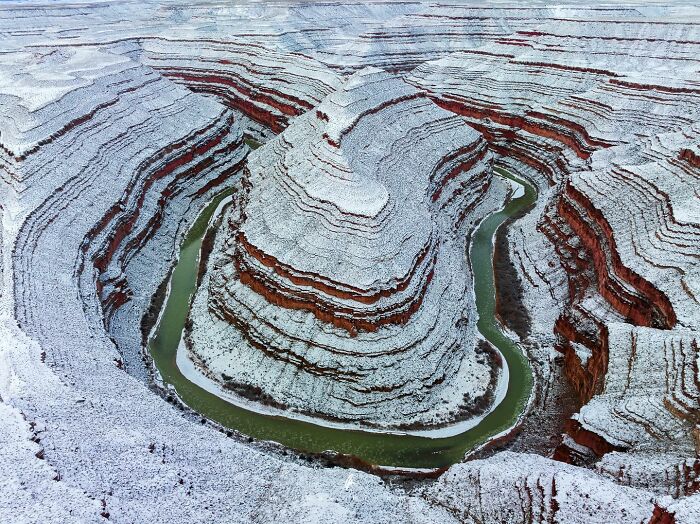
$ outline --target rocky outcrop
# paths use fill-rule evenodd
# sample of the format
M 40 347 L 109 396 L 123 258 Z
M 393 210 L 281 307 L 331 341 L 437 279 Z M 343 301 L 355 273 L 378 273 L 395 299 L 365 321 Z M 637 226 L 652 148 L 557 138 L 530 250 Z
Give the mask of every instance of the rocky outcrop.
M 697 340 L 692 332 L 670 332 L 632 326 L 628 324 L 610 324 L 608 338 L 609 351 L 608 368 L 602 393 L 593 397 L 576 417 L 584 427 L 604 437 L 608 442 L 627 449 L 657 449 L 667 447 L 671 443 L 682 446 L 686 453 L 693 454 L 695 450 L 690 430 L 698 421 L 698 378 L 695 363 L 697 356 Z
M 223 385 L 258 389 L 267 401 L 330 418 L 385 426 L 432 425 L 467 417 L 475 400 L 493 392 L 499 367 L 475 351 L 475 318 L 471 294 L 471 274 L 464 256 L 467 234 L 483 212 L 482 200 L 491 180 L 490 161 L 485 141 L 459 118 L 437 107 L 414 88 L 381 70 L 368 69 L 356 74 L 312 111 L 297 119 L 284 133 L 251 155 L 247 168 L 245 205 L 230 216 L 222 252 L 212 254 L 208 284 L 202 288 L 194 302 L 190 343 L 197 362 Z
M 0 348 L 0 520 L 222 521 L 234 515 L 241 521 L 476 522 L 698 522 L 698 306 L 698 33 L 697 8 L 681 5 L 459 5 L 418 1 L 218 4 L 127 2 L 3 3 L 0 12 Z M 486 384 L 488 366 L 472 354 L 473 318 L 466 261 L 456 257 L 473 222 L 493 208 L 504 191 L 479 169 L 492 153 L 496 163 L 532 180 L 541 192 L 536 208 L 503 233 L 523 305 L 531 321 L 522 343 L 538 376 L 532 407 L 510 449 L 550 455 L 587 467 L 574 466 L 527 453 L 501 453 L 454 466 L 434 484 L 400 491 L 362 472 L 313 466 L 222 434 L 153 394 L 141 359 L 141 318 L 176 257 L 179 241 L 201 207 L 220 188 L 238 182 L 247 149 L 241 144 L 244 133 L 259 138 L 284 132 L 255 157 L 245 184 L 248 202 L 234 202 L 195 304 L 196 319 L 214 322 L 226 334 L 241 333 L 230 321 L 247 322 L 297 360 L 287 364 L 258 350 L 262 364 L 278 371 L 285 389 L 292 369 L 304 378 L 297 391 L 316 383 L 339 384 L 327 403 L 310 407 L 330 414 L 344 402 L 347 419 L 371 419 L 357 398 L 382 406 L 392 423 L 454 421 L 464 384 Z M 360 98 L 379 113 L 315 109 L 345 92 L 347 77 L 369 65 L 403 75 L 416 97 L 381 108 L 373 104 L 388 92 Z M 424 169 L 395 185 L 357 166 L 426 165 L 437 157 L 448 159 L 434 174 Z M 426 97 L 484 136 L 486 145 L 467 128 L 430 125 L 436 111 Z M 392 211 L 366 212 L 384 193 L 407 196 Z M 337 188 L 360 177 L 378 190 L 369 194 Z M 307 351 L 289 342 L 297 336 L 333 344 Z M 284 231 L 290 236 L 325 241 L 284 250 Z M 378 348 L 383 335 L 389 337 L 373 363 L 354 348 Z M 422 387 L 422 402 L 412 406 L 398 395 Z M 374 390 L 364 372 L 385 363 Z M 377 119 L 408 123 L 406 129 L 378 128 Z M 309 183 L 311 174 L 335 191 L 325 195 Z M 275 185 L 262 184 L 263 166 L 273 168 Z M 452 176 L 454 165 L 474 157 L 475 165 Z M 397 226 L 399 218 L 417 229 L 415 237 Z M 466 352 L 456 357 L 438 333 Z M 432 328 L 419 340 L 421 318 Z M 324 227 L 303 229 L 309 216 Z M 383 278 L 361 280 L 376 267 Z M 442 285 L 445 304 L 432 294 Z M 461 375 L 456 362 L 473 363 Z M 440 122 L 457 122 L 441 111 Z
M 697 521 L 700 517 L 700 494 L 678 500 L 666 499 L 661 504 L 656 506 L 653 519 L 649 522 L 661 524 L 665 523 L 680 524 L 689 524 Z
M 696 329 L 698 304 L 693 284 L 697 270 L 695 243 L 699 224 L 686 211 L 697 206 L 694 184 L 697 179 L 692 163 L 683 160 L 684 144 L 697 140 L 697 130 L 686 128 L 681 131 L 661 134 L 630 146 L 620 146 L 594 155 L 590 170 L 574 173 L 564 189 L 558 204 L 558 212 L 580 241 L 579 248 L 589 256 L 574 272 L 577 276 L 573 287 L 577 310 L 562 316 L 557 327 L 559 332 L 574 342 L 583 345 L 593 359 L 584 362 L 569 351 L 571 375 L 578 375 L 585 369 L 585 377 L 581 379 L 581 389 L 586 400 L 601 390 L 608 350 L 608 322 L 622 322 L 664 329 L 681 328 Z M 574 318 L 589 317 L 589 336 L 574 328 Z M 590 297 L 592 289 L 606 300 L 603 304 Z
M 194 91 L 214 95 L 227 105 L 241 112 L 273 133 L 280 133 L 289 123 L 290 119 L 308 111 L 318 104 L 323 98 L 339 86 L 341 82 L 337 74 L 318 62 L 308 57 L 284 53 L 265 46 L 239 39 L 219 41 L 193 39 L 189 40 L 167 38 L 146 41 L 143 46 L 144 61 L 167 77 L 184 84 Z
M 479 460 L 456 465 L 425 491 L 426 498 L 449 510 L 462 522 L 597 522 L 646 522 L 654 510 L 652 496 L 627 488 L 618 486 L 588 471 L 551 461 L 539 456 L 504 452 L 487 461 Z M 511 497 L 504 497 L 503 493 L 509 493 Z
M 148 68 L 119 55 L 86 49 L 41 54 L 19 79 L 29 85 L 42 77 L 46 87 L 41 91 L 29 91 L 19 103 L 9 98 L 3 136 L 4 162 L 13 188 L 6 201 L 11 208 L 23 210 L 12 217 L 20 227 L 12 250 L 16 317 L 30 334 L 44 332 L 38 325 L 63 324 L 64 311 L 39 298 L 63 280 L 37 286 L 30 284 L 45 275 L 67 280 L 65 285 L 77 285 L 79 293 L 73 298 L 93 310 L 90 314 L 101 318 L 116 340 L 128 339 L 124 357 L 139 370 L 139 331 L 133 317 L 146 307 L 153 291 L 153 281 L 133 269 L 146 258 L 155 267 L 167 268 L 175 246 L 172 239 L 181 234 L 189 221 L 185 218 L 171 219 L 190 207 L 205 201 L 239 169 L 246 152 L 240 131 L 230 132 L 234 124 L 231 112 L 167 81 Z M 64 366 L 63 359 L 48 351 L 47 361 Z M 14 83 L 11 71 L 6 78 Z
M 538 209 L 539 219 L 519 222 L 517 234 L 529 240 L 516 249 L 525 302 L 532 304 L 533 325 L 556 332 L 556 346 L 563 354 L 563 372 L 586 406 L 566 425 L 567 435 L 555 456 L 578 461 L 588 453 L 600 455 L 616 450 L 630 450 L 629 483 L 678 494 L 692 488 L 678 488 L 694 480 L 649 482 L 649 477 L 639 473 L 644 459 L 637 451 L 666 452 L 667 467 L 693 471 L 696 378 L 692 366 L 698 318 L 696 282 L 698 215 L 688 210 L 698 208 L 696 149 L 700 99 L 693 73 L 684 64 L 699 42 L 695 25 L 654 26 L 641 22 L 589 23 L 567 20 L 546 23 L 535 31 L 516 31 L 517 38 L 493 43 L 418 66 L 407 78 L 443 107 L 464 116 L 471 125 L 482 132 L 495 152 L 508 157 L 507 163 L 526 174 L 545 178 L 540 185 L 550 203 Z M 540 351 L 547 335 L 532 337 L 532 351 L 549 359 L 550 365 L 536 366 L 544 390 L 537 398 L 547 398 L 556 360 Z M 541 309 L 537 303 L 544 290 L 559 300 L 558 316 Z M 668 377 L 684 377 L 685 393 L 678 393 Z M 652 41 L 665 48 L 665 59 L 644 43 Z M 676 65 L 673 76 L 664 72 L 663 59 Z M 543 235 L 553 244 L 549 248 L 531 240 Z M 562 267 L 567 280 L 562 281 L 551 268 Z M 645 76 L 631 71 L 630 62 L 646 72 Z M 660 348 L 679 354 L 689 356 L 671 358 Z M 633 342 L 619 333 L 631 329 Z M 625 67 L 620 67 L 619 56 L 625 56 Z M 615 463 L 625 462 L 618 452 Z

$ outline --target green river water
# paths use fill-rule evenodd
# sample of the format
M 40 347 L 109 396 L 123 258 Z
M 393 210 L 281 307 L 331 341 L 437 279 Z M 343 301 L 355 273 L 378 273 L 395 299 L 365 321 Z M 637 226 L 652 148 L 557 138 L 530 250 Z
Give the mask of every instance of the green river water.
M 205 207 L 185 237 L 178 262 L 171 276 L 171 287 L 155 334 L 149 342 L 149 350 L 164 382 L 173 385 L 182 401 L 202 415 L 242 434 L 261 440 L 271 440 L 305 453 L 316 453 L 328 450 L 357 457 L 371 464 L 409 468 L 439 468 L 458 462 L 473 448 L 512 426 L 525 408 L 532 385 L 531 369 L 521 350 L 513 341 L 504 335 L 495 316 L 495 291 L 492 258 L 494 233 L 506 219 L 532 204 L 537 198 L 536 190 L 528 182 L 498 169 L 498 175 L 517 181 L 525 186 L 524 195 L 510 200 L 503 209 L 487 217 L 477 228 L 471 246 L 471 258 L 474 275 L 476 304 L 479 317 L 478 330 L 501 351 L 509 369 L 509 381 L 506 395 L 502 402 L 476 426 L 457 435 L 443 438 L 432 438 L 323 427 L 312 423 L 276 416 L 259 414 L 234 405 L 191 382 L 183 376 L 176 364 L 176 352 L 189 308 L 190 297 L 196 288 L 199 254 L 203 237 L 210 219 L 222 199 L 229 195 L 231 191 L 225 191 Z

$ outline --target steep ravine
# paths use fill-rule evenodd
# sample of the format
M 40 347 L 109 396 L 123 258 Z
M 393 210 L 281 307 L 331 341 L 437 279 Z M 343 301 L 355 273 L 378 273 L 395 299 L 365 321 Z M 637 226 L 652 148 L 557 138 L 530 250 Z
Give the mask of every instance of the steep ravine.
M 148 2 L 1 4 L 0 25 L 4 43 L 0 73 L 0 521 L 187 521 L 298 522 L 313 519 L 336 522 L 700 522 L 699 307 L 700 92 L 697 81 L 699 37 L 698 8 L 682 5 L 467 5 L 415 2 L 206 5 Z M 399 488 L 361 471 L 357 460 L 337 460 L 349 470 L 265 443 L 252 443 L 175 402 L 173 391 L 156 394 L 141 358 L 145 329 L 158 318 L 156 290 L 165 298 L 169 272 L 196 217 L 218 192 L 239 183 L 247 150 L 242 138 L 281 134 L 367 65 L 396 73 L 410 86 L 484 136 L 475 149 L 456 147 L 466 164 L 484 150 L 500 165 L 530 181 L 540 194 L 534 208 L 497 234 L 508 278 L 521 282 L 510 308 L 501 302 L 501 320 L 518 334 L 536 377 L 529 413 L 517 434 L 461 462 L 462 443 L 433 455 L 453 464 L 437 480 Z M 420 258 L 400 294 L 371 294 L 380 308 L 356 299 L 352 309 L 336 307 L 359 296 L 356 288 L 341 296 L 313 288 L 326 309 L 374 322 L 386 315 L 397 321 L 419 300 L 434 257 Z M 495 203 L 505 186 L 483 173 L 453 172 L 451 166 L 430 182 L 439 209 L 459 220 L 474 210 L 464 197 Z M 299 288 L 269 274 L 255 254 L 267 253 L 264 242 L 242 262 L 279 296 L 299 294 Z M 326 155 L 340 145 L 362 162 L 369 158 L 331 130 L 319 157 L 343 168 L 341 155 Z M 328 271 L 308 271 L 296 260 L 285 260 L 274 258 L 318 283 L 348 284 Z M 368 396 L 378 400 L 403 384 L 386 381 Z M 317 115 L 317 126 L 356 110 Z M 399 141 L 397 150 L 407 155 L 425 150 Z M 438 375 L 419 378 L 439 392 Z M 427 138 L 445 131 L 434 125 L 426 133 Z M 437 276 L 466 274 L 439 268 Z M 456 182 L 473 182 L 462 194 Z

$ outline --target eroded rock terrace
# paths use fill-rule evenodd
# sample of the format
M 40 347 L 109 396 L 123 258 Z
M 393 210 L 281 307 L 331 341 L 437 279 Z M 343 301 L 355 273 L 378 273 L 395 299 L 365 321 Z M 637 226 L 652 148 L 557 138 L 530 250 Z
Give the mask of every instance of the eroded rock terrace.
M 188 337 L 198 363 L 230 388 L 257 388 L 276 403 L 331 418 L 388 426 L 439 423 L 470 413 L 474 399 L 494 398 L 500 368 L 495 361 L 485 361 L 477 354 L 470 268 L 464 255 L 473 223 L 500 204 L 494 195 L 482 205 L 483 197 L 491 182 L 490 161 L 485 140 L 459 117 L 441 109 L 401 79 L 377 69 L 363 69 L 280 135 L 250 156 L 244 182 L 249 186 L 242 211 L 237 208 L 226 218 L 229 225 L 223 257 L 212 253 L 213 272 L 193 305 L 193 333 Z
M 698 431 L 698 258 L 700 154 L 699 22 L 697 8 L 682 6 L 473 6 L 418 2 L 336 3 L 165 4 L 164 3 L 4 4 L 0 11 L 0 221 L 0 418 L 0 516 L 19 521 L 177 520 L 420 522 L 697 522 L 700 518 Z M 309 323 L 305 344 L 324 342 L 324 349 L 298 352 L 353 379 L 333 390 L 348 419 L 370 419 L 372 414 L 352 404 L 369 364 L 349 354 L 385 335 L 400 355 L 449 353 L 448 347 L 425 339 L 409 350 L 411 337 L 446 335 L 468 348 L 474 334 L 473 311 L 458 331 L 452 327 L 471 299 L 453 295 L 451 309 L 430 294 L 441 286 L 469 290 L 469 266 L 457 257 L 472 223 L 502 201 L 503 186 L 489 182 L 488 158 L 533 181 L 541 191 L 537 206 L 502 232 L 529 324 L 509 324 L 519 335 L 537 376 L 532 408 L 506 450 L 453 466 L 435 483 L 399 492 L 365 473 L 311 465 L 220 433 L 185 416 L 148 388 L 150 373 L 140 356 L 145 334 L 141 322 L 177 254 L 180 239 L 202 205 L 223 188 L 240 183 L 248 203 L 268 203 L 242 219 L 242 205 L 231 208 L 195 303 L 194 352 L 199 321 L 233 319 L 259 330 L 264 340 L 292 318 Z M 434 180 L 416 177 L 405 187 L 368 171 L 380 149 L 364 148 L 380 118 L 428 126 L 413 157 L 390 153 L 383 161 L 428 166 L 458 147 L 472 146 L 460 159 L 488 149 L 473 166 L 446 182 L 447 165 Z M 425 405 L 408 406 L 387 391 L 370 392 L 371 401 L 386 406 L 385 420 L 430 422 L 428 402 L 459 397 L 444 384 L 426 395 Z M 366 270 L 360 248 L 340 252 L 333 243 L 350 228 L 359 238 L 391 240 L 377 254 L 388 260 L 400 238 L 415 244 L 395 261 Z M 380 77 L 387 87 L 357 98 L 371 107 L 403 90 L 419 95 L 354 120 L 361 112 L 338 111 L 337 101 L 368 78 Z M 456 380 L 456 361 L 415 367 L 381 353 L 389 367 L 383 382 L 393 387 L 418 372 L 424 384 L 439 374 Z M 287 250 L 282 239 L 302 233 L 310 218 L 323 221 L 324 243 Z M 370 203 L 347 191 L 322 194 L 331 180 L 376 184 Z M 279 321 L 244 313 L 257 292 L 234 277 L 244 271 L 256 277 L 259 300 Z M 321 413 L 327 406 L 311 405 L 309 384 L 324 384 L 321 374 L 299 384 L 299 405 Z M 247 162 L 243 135 L 271 141 Z M 423 311 L 433 311 L 431 331 L 410 328 Z M 389 208 L 379 187 L 390 197 L 409 190 L 409 199 Z M 289 352 L 292 333 L 288 328 L 273 339 Z M 290 218 L 284 230 L 269 223 L 281 214 Z M 419 301 L 404 330 L 399 321 Z M 236 374 L 211 361 L 215 372 Z M 258 183 L 273 172 L 276 184 Z M 418 221 L 409 204 L 430 220 Z M 260 354 L 273 367 L 279 360 Z

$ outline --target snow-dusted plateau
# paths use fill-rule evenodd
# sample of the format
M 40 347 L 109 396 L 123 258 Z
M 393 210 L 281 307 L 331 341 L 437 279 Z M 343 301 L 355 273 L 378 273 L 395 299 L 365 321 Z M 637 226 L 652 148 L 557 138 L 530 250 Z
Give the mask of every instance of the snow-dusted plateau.
M 549 5 L 545 2 L 331 1 L 77 1 L 67 2 L 0 2 L 0 522 L 512 523 L 700 523 L 700 6 L 682 2 Z

